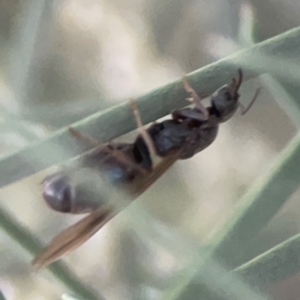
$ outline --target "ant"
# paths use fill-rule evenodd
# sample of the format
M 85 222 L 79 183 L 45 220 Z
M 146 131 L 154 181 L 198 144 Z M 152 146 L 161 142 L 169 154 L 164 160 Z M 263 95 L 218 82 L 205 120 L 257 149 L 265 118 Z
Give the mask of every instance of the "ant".
M 34 259 L 33 264 L 40 268 L 48 265 L 66 253 L 78 247 L 95 233 L 117 214 L 111 205 L 97 193 L 97 201 L 93 202 L 89 197 L 82 174 L 79 177 L 79 181 L 74 180 L 76 171 L 82 167 L 106 174 L 110 182 L 125 189 L 130 194 L 132 199 L 143 193 L 151 185 L 170 167 L 179 159 L 188 159 L 209 146 L 217 136 L 219 124 L 227 121 L 233 116 L 240 106 L 242 116 L 251 108 L 259 93 L 259 88 L 250 103 L 246 108 L 238 101 L 240 96 L 238 92 L 243 80 L 242 70 L 238 68 L 238 78 L 233 78 L 230 84 L 225 85 L 215 92 L 210 99 L 210 106 L 206 108 L 201 102 L 202 99 L 190 85 L 186 77 L 183 78 L 183 84 L 186 91 L 190 96 L 187 100 L 191 102 L 193 106 L 173 111 L 171 115 L 171 119 L 152 124 L 148 129 L 144 129 L 135 101 L 130 102 L 138 125 L 139 133 L 134 143 L 110 143 L 103 145 L 89 137 L 83 135 L 73 129 L 70 129 L 72 136 L 92 142 L 97 148 L 81 158 L 81 165 L 68 169 L 46 177 L 43 183 L 43 196 L 49 206 L 53 209 L 61 212 L 76 213 L 89 213 L 86 217 L 62 232 Z M 154 165 L 153 156 L 160 158 L 160 162 Z

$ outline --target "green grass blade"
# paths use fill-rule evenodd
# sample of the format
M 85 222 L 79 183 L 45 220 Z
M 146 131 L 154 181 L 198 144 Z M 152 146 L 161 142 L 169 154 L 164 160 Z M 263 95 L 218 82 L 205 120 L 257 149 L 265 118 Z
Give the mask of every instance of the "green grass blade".
M 228 271 L 214 259 L 211 259 L 209 253 L 202 247 L 198 247 L 201 251 L 201 255 L 198 253 L 194 255 L 190 261 L 190 265 L 172 281 L 172 288 L 167 290 L 160 298 L 162 300 L 169 300 L 178 299 L 180 294 L 181 294 L 183 285 L 185 284 L 190 287 L 188 288 L 180 299 L 189 300 L 199 299 L 206 300 L 204 299 L 215 300 L 230 300 L 235 299 L 254 300 L 252 299 L 261 300 L 265 300 L 270 298 L 262 294 L 251 286 L 240 277 Z M 197 274 L 197 279 L 201 284 L 201 285 L 190 280 Z M 200 266 L 201 272 L 198 271 Z
M 27 93 L 28 85 L 30 79 L 29 75 L 31 66 L 35 52 L 35 47 L 38 35 L 42 22 L 44 22 L 43 15 L 47 7 L 45 0 L 32 0 L 21 2 L 21 9 L 23 12 L 20 16 L 18 27 L 14 37 L 12 40 L 12 48 L 10 61 L 9 80 L 11 84 L 11 88 L 14 93 L 15 99 L 21 103 L 24 97 Z
M 291 195 L 299 187 L 300 153 L 300 133 L 281 154 L 277 162 L 273 168 L 255 184 L 240 202 L 241 204 L 236 213 L 215 237 L 209 245 L 211 257 L 217 257 L 223 263 L 231 269 L 241 260 L 244 252 L 255 235 L 263 228 L 267 225 L 267 224 Z M 195 288 L 195 283 L 193 279 L 201 280 L 204 268 L 201 264 L 197 265 L 196 261 L 192 260 L 192 270 L 189 265 L 183 272 L 194 276 L 189 276 L 189 281 L 185 281 L 172 285 L 167 289 L 166 294 L 171 293 L 173 289 L 177 291 L 177 296 L 184 300 L 186 294 L 191 292 L 190 290 Z M 193 272 L 196 268 L 197 272 Z
M 266 74 L 262 76 L 261 76 L 260 80 L 268 90 L 282 110 L 286 113 L 290 120 L 296 128 L 300 128 L 300 102 L 295 100 L 297 99 L 291 94 L 291 93 L 286 90 L 279 80 L 275 79 L 275 77 Z
M 291 238 L 266 252 L 258 256 L 250 261 L 235 269 L 234 272 L 239 275 L 243 277 L 248 282 L 253 285 L 262 287 L 275 282 L 284 280 L 294 275 L 300 271 L 300 233 Z
M 260 79 L 264 86 L 268 90 L 282 110 L 286 112 L 291 121 L 298 129 L 300 125 L 300 103 L 295 99 L 299 93 L 298 88 L 295 92 L 293 97 L 293 93 L 287 91 L 283 84 L 278 80 L 274 77 L 267 74 L 260 77 Z M 254 12 L 252 6 L 247 3 L 241 4 L 241 13 L 239 28 L 239 41 L 242 46 L 246 47 L 253 46 L 255 42 L 254 34 L 255 20 Z
M 219 257 L 228 265 L 234 266 L 255 235 L 263 228 L 264 228 L 281 207 L 289 198 L 299 186 L 300 180 L 299 176 L 300 164 L 300 134 L 298 134 L 282 152 L 274 166 L 263 176 L 251 188 L 242 199 L 235 215 L 230 220 L 227 225 L 222 228 L 218 233 L 211 244 L 212 254 L 217 257 Z
M 7 212 L 0 208 L 0 227 L 23 248 L 27 250 L 30 254 L 35 255 L 40 252 L 43 247 L 38 241 L 31 233 L 15 220 Z M 64 264 L 57 262 L 48 267 L 48 270 L 65 286 L 71 291 L 83 299 L 94 300 L 105 299 L 101 295 L 97 294 L 92 289 L 81 282 Z
M 6 300 L 6 299 L 1 291 L 0 292 L 0 300 Z
M 300 49 L 300 28 L 296 28 L 238 53 L 194 72 L 189 75 L 189 81 L 199 93 L 211 93 L 236 75 L 237 66 L 245 66 L 245 81 L 267 70 L 297 80 L 300 76 L 300 69 L 293 60 L 289 62 L 277 60 L 275 65 L 274 58 L 279 52 L 281 57 L 298 58 L 299 54 L 295 49 Z M 40 171 L 54 164 L 59 163 L 78 155 L 91 148 L 93 146 L 80 143 L 70 136 L 66 127 L 49 138 L 34 144 L 16 153 L 3 158 L 0 162 L 0 168 L 7 175 L 0 178 L 0 187 Z M 125 102 L 110 109 L 95 114 L 71 125 L 76 129 L 95 137 L 104 142 L 124 134 L 136 128 L 135 120 L 127 102 Z M 145 124 L 169 114 L 172 110 L 186 105 L 186 94 L 183 88 L 181 80 L 172 83 L 157 89 L 137 99 L 142 118 Z M 58 146 L 65 151 L 54 151 L 53 146 Z

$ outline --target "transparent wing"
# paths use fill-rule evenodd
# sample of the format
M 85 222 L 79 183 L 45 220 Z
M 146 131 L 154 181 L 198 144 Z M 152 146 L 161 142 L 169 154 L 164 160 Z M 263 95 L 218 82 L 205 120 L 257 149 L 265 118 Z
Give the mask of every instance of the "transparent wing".
M 35 257 L 32 263 L 37 269 L 43 268 L 55 261 L 68 252 L 72 251 L 81 245 L 93 235 L 112 218 L 113 218 L 115 214 L 111 209 L 107 208 L 100 208 L 85 217 L 75 224 L 67 228 L 57 235 L 43 251 Z
M 153 170 L 149 173 L 136 179 L 130 186 L 129 189 L 132 194 L 136 197 L 140 195 L 146 190 L 154 183 L 177 161 L 178 157 L 178 152 L 177 155 L 171 155 L 165 158 L 157 164 Z
M 120 211 L 116 211 L 111 207 L 100 207 L 73 225 L 67 228 L 55 237 L 45 249 L 39 254 L 35 258 L 32 263 L 38 270 L 45 267 L 61 257 L 65 254 L 74 250 L 86 241 L 100 229 Z M 152 172 L 150 172 L 145 175 L 138 178 L 129 186 L 129 190 L 133 195 L 133 199 L 140 195 L 168 170 L 177 160 L 177 154 L 166 158 L 159 162 Z

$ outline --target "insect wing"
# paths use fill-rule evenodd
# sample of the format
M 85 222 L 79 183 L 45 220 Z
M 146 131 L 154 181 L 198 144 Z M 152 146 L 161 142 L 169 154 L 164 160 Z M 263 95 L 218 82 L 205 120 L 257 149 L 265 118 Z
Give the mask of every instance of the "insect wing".
M 178 159 L 178 156 L 179 152 L 175 155 L 171 155 L 165 158 L 158 163 L 153 170 L 153 171 L 144 176 L 142 176 L 136 179 L 130 186 L 130 191 L 137 197 L 147 190 L 150 186 L 158 180 Z
M 73 251 L 85 242 L 106 224 L 111 219 L 119 212 L 110 207 L 101 207 L 96 210 L 73 225 L 67 228 L 55 237 L 45 249 L 39 254 L 35 258 L 32 263 L 38 269 L 44 268 L 67 253 Z M 130 190 L 133 194 L 133 199 L 140 195 L 165 173 L 177 160 L 177 155 L 173 155 L 163 159 L 161 162 L 159 162 L 152 172 L 138 178 L 130 185 Z
M 110 208 L 106 208 L 102 207 L 91 213 L 87 216 L 82 219 L 78 222 L 64 230 L 54 238 L 48 246 L 39 254 L 35 258 L 32 262 L 33 265 L 39 269 L 43 268 L 55 261 L 65 254 L 77 248 L 87 240 L 93 235 L 112 218 L 114 217 L 115 213 Z

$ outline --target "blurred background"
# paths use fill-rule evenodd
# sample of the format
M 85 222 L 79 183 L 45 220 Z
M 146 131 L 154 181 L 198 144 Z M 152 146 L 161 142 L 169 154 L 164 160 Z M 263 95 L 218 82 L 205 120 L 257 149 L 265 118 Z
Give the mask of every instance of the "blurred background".
M 53 133 L 57 130 L 89 115 L 173 81 L 190 72 L 228 55 L 299 25 L 300 2 L 296 0 L 283 1 L 275 0 L 258 1 L 214 0 L 208 1 L 146 0 L 25 0 L 0 0 L 0 152 L 3 157 Z M 245 105 L 249 102 L 258 86 L 263 87 L 259 99 L 246 116 L 237 115 L 227 123 L 222 124 L 217 140 L 207 149 L 191 159 L 177 163 L 133 205 L 116 217 L 91 239 L 76 251 L 63 258 L 79 278 L 109 299 L 158 299 L 166 286 L 171 283 L 174 276 L 189 260 L 189 251 L 198 244 L 204 243 L 231 217 L 241 197 L 254 181 L 264 173 L 295 134 L 300 124 L 300 119 L 287 103 L 299 95 L 300 89 L 291 83 L 266 76 L 243 84 L 240 99 Z M 0 288 L 7 299 L 59 299 L 67 289 L 46 271 L 34 273 L 30 264 L 32 258 L 6 234 L 0 230 Z M 78 216 L 65 215 L 50 211 L 41 198 L 41 180 L 53 169 L 49 169 L 0 190 L 1 205 L 46 244 L 61 230 L 78 220 Z M 299 208 L 299 193 L 295 193 L 277 216 L 259 235 L 248 250 L 247 257 L 252 258 L 300 231 Z M 300 274 L 288 280 L 269 286 L 267 292 L 275 299 L 300 299 Z M 133 135 L 128 134 L 128 141 L 133 140 Z M 30 164 L 38 163 L 33 158 Z

